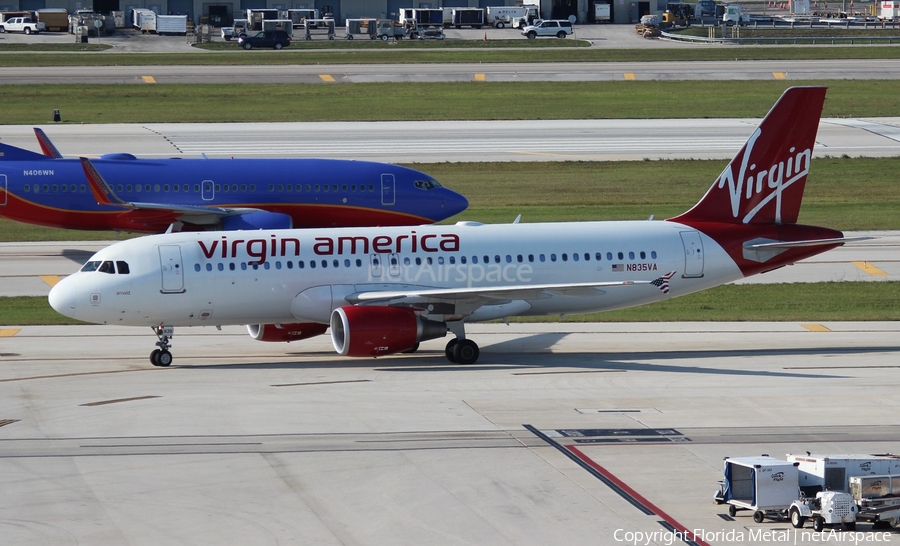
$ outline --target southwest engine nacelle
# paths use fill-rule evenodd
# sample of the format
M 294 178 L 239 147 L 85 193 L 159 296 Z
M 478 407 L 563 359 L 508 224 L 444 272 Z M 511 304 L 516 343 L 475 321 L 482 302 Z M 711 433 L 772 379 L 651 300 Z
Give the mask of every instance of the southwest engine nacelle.
M 221 221 L 221 228 L 226 231 L 245 230 L 289 229 L 292 228 L 292 218 L 287 214 L 275 212 L 261 211 L 256 212 L 224 217 Z
M 411 349 L 419 342 L 445 336 L 447 332 L 446 323 L 429 320 L 419 316 L 412 309 L 377 306 L 346 306 L 334 310 L 331 316 L 331 337 L 335 350 L 342 356 L 360 357 L 388 355 Z
M 316 323 L 294 323 L 292 324 L 255 324 L 247 325 L 248 332 L 251 337 L 257 341 L 272 342 L 288 342 L 301 340 L 320 335 L 326 332 L 328 325 Z

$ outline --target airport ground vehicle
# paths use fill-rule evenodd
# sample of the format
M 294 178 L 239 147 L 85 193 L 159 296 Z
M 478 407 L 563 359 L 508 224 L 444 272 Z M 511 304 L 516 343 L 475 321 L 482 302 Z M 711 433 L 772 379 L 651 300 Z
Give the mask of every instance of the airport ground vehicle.
M 159 15 L 156 17 L 157 23 L 157 33 L 161 35 L 185 35 L 187 32 L 187 15 Z
M 556 37 L 562 39 L 569 35 L 573 34 L 573 24 L 567 20 L 540 20 L 531 25 L 527 26 L 522 29 L 521 34 L 525 36 L 529 39 L 534 39 L 537 37 Z
M 261 31 L 251 36 L 241 36 L 238 40 L 238 45 L 246 50 L 250 50 L 254 48 L 272 48 L 279 50 L 290 45 L 291 39 L 289 35 L 284 31 Z
M 900 527 L 900 475 L 868 475 L 866 476 L 854 476 L 849 478 L 850 494 L 859 507 L 858 521 L 872 522 L 874 528 L 893 527 Z
M 694 9 L 694 5 L 686 3 L 676 2 L 671 2 L 666 5 L 666 9 L 662 15 L 662 28 L 670 28 L 675 26 L 690 27 L 690 21 L 693 17 Z
M 801 455 L 787 454 L 786 459 L 790 462 L 796 462 L 800 471 L 799 486 L 801 491 L 810 496 L 824 490 L 850 492 L 850 479 L 854 477 L 880 475 L 900 475 L 900 457 L 887 454 L 818 454 L 809 453 Z
M 46 9 L 40 9 L 36 11 L 36 17 L 38 22 L 42 22 L 45 26 L 45 30 L 49 31 L 66 32 L 68 29 L 68 11 L 64 8 L 48 8 Z
M 38 33 L 45 30 L 45 24 L 41 22 L 35 22 L 27 17 L 13 17 L 0 24 L 0 32 L 22 32 L 26 34 Z
M 346 38 L 349 40 L 353 40 L 355 35 L 366 36 L 370 39 L 376 39 L 378 36 L 377 19 L 365 18 L 363 19 L 346 19 Z
M 431 8 L 405 8 L 401 10 L 399 22 L 406 30 L 410 39 L 444 39 L 444 10 Z
M 470 28 L 481 29 L 485 23 L 485 10 L 478 8 L 444 8 L 444 13 L 443 24 L 445 28 L 453 27 L 459 29 L 465 26 Z
M 794 528 L 802 528 L 808 519 L 813 519 L 813 530 L 820 532 L 826 527 L 832 527 L 843 525 L 846 530 L 853 531 L 856 527 L 857 506 L 850 494 L 837 491 L 819 491 L 813 499 L 802 495 L 800 499 L 793 501 L 788 510 L 791 523 Z
M 766 517 L 781 521 L 786 515 L 786 510 L 798 496 L 798 464 L 781 460 L 765 455 L 756 457 L 728 458 L 724 459 L 724 480 L 720 481 L 720 488 L 715 497 L 716 503 L 729 504 L 728 513 L 733 518 L 740 510 L 752 510 L 754 522 L 761 523 Z
M 745 12 L 740 4 L 728 4 L 724 6 L 724 13 L 722 19 L 723 23 L 729 26 L 737 25 L 742 26 L 750 23 L 750 15 Z
M 148 9 L 135 9 L 132 11 L 133 23 L 133 27 L 144 32 L 156 32 L 157 28 L 157 13 Z
M 485 24 L 501 29 L 507 26 L 514 26 L 514 22 L 520 20 L 528 15 L 528 9 L 524 6 L 520 7 L 512 6 L 489 6 L 485 8 Z
M 394 21 L 386 19 L 379 19 L 377 22 L 377 29 L 376 36 L 383 41 L 386 41 L 393 38 L 398 41 L 402 40 L 405 37 L 409 37 L 409 33 L 405 27 Z

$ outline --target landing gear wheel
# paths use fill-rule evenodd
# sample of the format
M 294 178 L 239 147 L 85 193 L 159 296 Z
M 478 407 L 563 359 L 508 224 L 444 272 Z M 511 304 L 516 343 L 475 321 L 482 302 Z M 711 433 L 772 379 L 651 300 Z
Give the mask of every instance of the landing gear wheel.
M 453 353 L 454 361 L 460 364 L 473 364 L 477 361 L 480 354 L 480 351 L 477 345 L 474 341 L 467 339 L 459 340 L 453 349 Z
M 171 363 L 173 359 L 172 355 L 169 351 L 165 350 L 161 350 L 157 357 L 157 361 L 156 365 L 160 367 L 168 367 Z
M 757 510 L 753 515 L 753 519 L 755 523 L 762 523 L 764 520 L 764 514 L 761 510 Z
M 161 324 L 152 328 L 159 340 L 156 344 L 158 348 L 153 351 L 150 356 L 151 363 L 155 366 L 166 367 L 170 365 L 173 359 L 172 354 L 168 351 L 171 346 L 169 341 L 174 334 L 174 327 Z
M 729 505 L 728 510 L 728 515 L 732 517 L 735 517 L 737 512 L 737 510 L 735 506 L 733 505 Z
M 799 511 L 796 507 L 790 510 L 790 517 L 791 523 L 794 528 L 802 528 L 806 521 L 806 517 L 801 516 Z
M 457 363 L 454 355 L 454 349 L 458 343 L 458 339 L 454 338 L 447 343 L 445 347 L 445 355 L 448 360 L 452 363 Z
M 824 528 L 824 518 L 820 517 L 815 517 L 813 521 L 813 527 L 814 531 L 819 532 L 821 532 Z

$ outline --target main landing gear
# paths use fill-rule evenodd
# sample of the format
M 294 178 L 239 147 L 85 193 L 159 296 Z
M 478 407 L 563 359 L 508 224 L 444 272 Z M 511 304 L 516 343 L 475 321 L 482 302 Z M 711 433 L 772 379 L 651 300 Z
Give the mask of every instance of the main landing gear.
M 162 367 L 168 367 L 171 363 L 173 359 L 172 355 L 169 349 L 172 345 L 168 342 L 174 334 L 174 327 L 161 324 L 151 328 L 160 340 L 155 343 L 159 348 L 151 352 L 150 359 L 151 363 L 155 366 Z
M 467 365 L 476 363 L 480 355 L 480 351 L 477 344 L 474 341 L 466 339 L 463 322 L 448 322 L 448 329 L 457 336 L 450 340 L 445 347 L 445 353 L 446 357 L 450 362 Z

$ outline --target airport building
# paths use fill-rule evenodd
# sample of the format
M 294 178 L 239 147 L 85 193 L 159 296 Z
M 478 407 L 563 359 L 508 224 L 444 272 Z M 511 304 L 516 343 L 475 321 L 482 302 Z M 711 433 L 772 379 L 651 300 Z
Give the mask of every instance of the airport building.
M 547 19 L 566 19 L 574 15 L 577 24 L 591 24 L 595 22 L 596 4 L 608 5 L 609 21 L 615 23 L 633 23 L 638 21 L 641 15 L 658 12 L 666 6 L 658 0 L 641 1 L 627 0 L 435 0 L 429 2 L 402 0 L 93 0 L 0 0 L 0 11 L 33 11 L 50 8 L 63 8 L 72 13 L 78 10 L 91 8 L 96 12 L 106 15 L 115 12 L 124 12 L 124 21 L 132 21 L 131 12 L 135 9 L 148 9 L 160 15 L 173 14 L 186 14 L 189 20 L 197 24 L 207 23 L 216 26 L 228 26 L 234 18 L 239 18 L 248 9 L 318 9 L 321 14 L 332 14 L 337 24 L 341 26 L 346 18 L 373 18 L 395 19 L 402 8 L 429 8 L 511 6 L 526 4 L 539 4 L 541 17 Z

